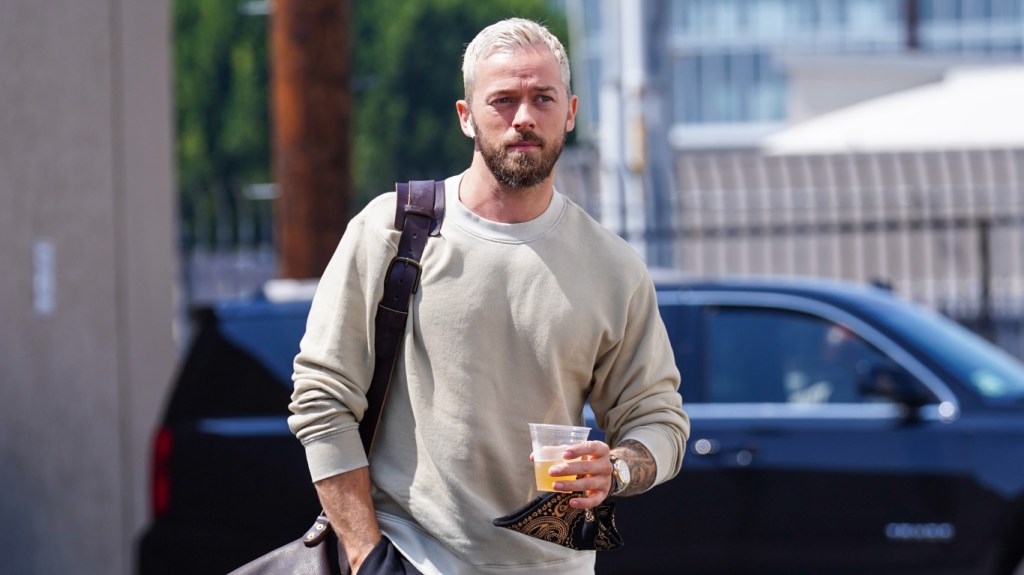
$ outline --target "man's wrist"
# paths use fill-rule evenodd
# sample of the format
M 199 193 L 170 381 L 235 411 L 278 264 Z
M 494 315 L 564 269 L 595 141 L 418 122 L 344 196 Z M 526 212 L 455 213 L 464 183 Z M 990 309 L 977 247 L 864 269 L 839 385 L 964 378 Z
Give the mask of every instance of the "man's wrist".
M 620 491 L 611 493 L 611 495 L 628 496 L 641 493 L 653 486 L 657 474 L 656 463 L 652 455 L 644 445 L 636 440 L 629 439 L 622 442 L 613 449 L 609 455 L 621 460 L 628 466 L 629 482 Z
M 367 557 L 380 542 L 384 537 L 378 530 L 376 538 L 370 537 L 359 542 L 346 545 L 344 541 L 340 541 L 351 568 L 354 572 L 364 562 Z

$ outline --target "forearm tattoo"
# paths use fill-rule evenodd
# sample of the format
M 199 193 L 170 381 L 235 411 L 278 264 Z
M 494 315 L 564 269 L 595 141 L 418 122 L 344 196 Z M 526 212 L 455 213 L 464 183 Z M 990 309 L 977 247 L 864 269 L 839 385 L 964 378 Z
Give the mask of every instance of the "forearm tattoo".
M 627 463 L 630 471 L 630 482 L 627 488 L 616 496 L 629 496 L 644 492 L 653 485 L 656 477 L 656 464 L 654 458 L 645 446 L 636 440 L 626 440 L 619 444 L 611 452 Z

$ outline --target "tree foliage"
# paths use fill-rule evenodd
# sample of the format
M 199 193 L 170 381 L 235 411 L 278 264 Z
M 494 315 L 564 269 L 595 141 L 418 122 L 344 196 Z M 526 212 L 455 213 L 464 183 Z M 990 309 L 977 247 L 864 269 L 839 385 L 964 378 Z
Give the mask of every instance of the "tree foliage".
M 485 26 L 506 17 L 519 16 L 543 21 L 563 40 L 567 39 L 564 16 L 553 10 L 547 0 L 379 0 L 356 3 L 356 27 L 354 39 L 356 107 L 353 159 L 358 204 L 390 188 L 395 180 L 440 179 L 466 168 L 470 160 L 473 144 L 460 131 L 454 102 L 463 97 L 461 58 L 466 44 Z
M 354 194 L 353 207 L 357 209 L 373 197 L 391 189 L 395 180 L 443 178 L 468 167 L 473 144 L 459 130 L 454 103 L 463 96 L 461 58 L 465 45 L 486 25 L 512 15 L 544 21 L 563 40 L 567 39 L 564 15 L 545 0 L 349 0 L 354 8 L 352 38 L 354 109 L 352 144 Z M 248 0 L 173 0 L 175 78 L 176 172 L 182 216 L 183 241 L 187 244 L 234 244 L 256 208 L 242 197 L 243 186 L 271 181 L 268 18 L 243 13 Z
M 268 92 L 268 32 L 266 18 L 246 16 L 239 11 L 239 2 L 231 0 L 175 0 L 173 7 L 174 43 L 174 105 L 176 133 L 176 173 L 182 217 L 183 240 L 187 245 L 235 243 L 241 219 L 250 213 L 241 197 L 243 185 L 270 181 L 270 158 Z

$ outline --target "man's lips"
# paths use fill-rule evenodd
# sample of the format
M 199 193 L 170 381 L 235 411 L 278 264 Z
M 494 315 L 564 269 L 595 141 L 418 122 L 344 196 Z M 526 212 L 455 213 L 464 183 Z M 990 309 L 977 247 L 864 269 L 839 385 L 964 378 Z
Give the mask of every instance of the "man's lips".
M 540 143 L 532 141 L 526 141 L 524 142 L 518 142 L 510 144 L 506 147 L 510 150 L 517 151 L 524 151 L 526 150 L 540 148 Z

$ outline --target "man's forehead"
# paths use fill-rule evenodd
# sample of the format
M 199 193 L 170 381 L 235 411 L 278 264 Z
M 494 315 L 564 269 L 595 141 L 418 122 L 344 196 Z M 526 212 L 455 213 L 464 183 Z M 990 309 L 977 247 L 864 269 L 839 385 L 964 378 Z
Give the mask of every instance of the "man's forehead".
M 555 57 L 548 45 L 540 43 L 535 43 L 524 46 L 510 46 L 496 45 L 483 53 L 480 57 L 480 61 L 484 61 L 496 56 L 505 57 L 534 56 L 532 55 L 546 56 L 550 56 L 553 61 Z
M 493 80 L 499 80 L 491 76 L 497 76 L 510 79 L 517 78 L 544 78 L 542 83 L 546 85 L 556 82 L 560 84 L 561 76 L 560 66 L 554 56 L 545 46 L 511 50 L 507 49 L 497 50 L 479 60 L 477 64 L 477 79 L 487 78 Z

